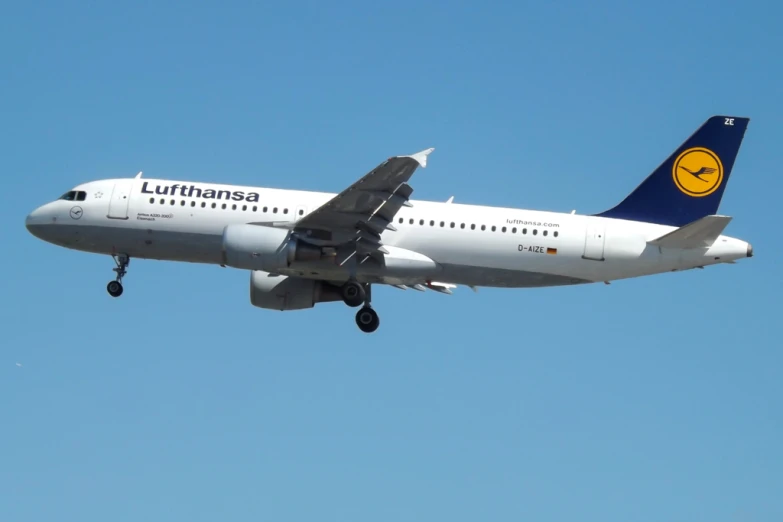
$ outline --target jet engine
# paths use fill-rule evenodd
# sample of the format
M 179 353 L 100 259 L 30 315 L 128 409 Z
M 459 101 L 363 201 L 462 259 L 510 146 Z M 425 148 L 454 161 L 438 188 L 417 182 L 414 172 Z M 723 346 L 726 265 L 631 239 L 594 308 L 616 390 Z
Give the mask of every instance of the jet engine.
M 289 236 L 289 230 L 259 225 L 245 224 L 233 224 L 225 227 L 223 234 L 223 249 L 224 265 L 240 269 L 273 271 L 290 266 L 294 261 L 319 261 L 324 257 L 320 248 L 297 240 Z
M 260 308 L 276 310 L 297 310 L 313 308 L 316 303 L 343 300 L 337 287 L 321 281 L 270 274 L 264 271 L 251 271 L 250 296 L 251 304 Z

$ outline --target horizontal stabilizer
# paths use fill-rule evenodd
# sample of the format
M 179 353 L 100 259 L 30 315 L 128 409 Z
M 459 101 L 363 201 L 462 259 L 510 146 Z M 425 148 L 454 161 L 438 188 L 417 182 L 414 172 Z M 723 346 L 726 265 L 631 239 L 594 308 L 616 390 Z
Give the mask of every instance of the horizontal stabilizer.
M 681 227 L 656 239 L 647 242 L 652 245 L 668 248 L 678 248 L 685 249 L 710 247 L 722 233 L 732 218 L 728 216 L 714 215 L 709 215 Z

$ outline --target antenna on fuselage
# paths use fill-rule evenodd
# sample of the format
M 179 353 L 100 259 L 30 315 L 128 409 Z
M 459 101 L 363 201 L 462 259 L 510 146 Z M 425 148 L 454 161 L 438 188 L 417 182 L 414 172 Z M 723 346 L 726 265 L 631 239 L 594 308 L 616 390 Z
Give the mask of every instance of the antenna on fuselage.
M 139 171 L 139 172 L 135 177 L 134 179 L 138 179 L 142 177 L 142 171 Z

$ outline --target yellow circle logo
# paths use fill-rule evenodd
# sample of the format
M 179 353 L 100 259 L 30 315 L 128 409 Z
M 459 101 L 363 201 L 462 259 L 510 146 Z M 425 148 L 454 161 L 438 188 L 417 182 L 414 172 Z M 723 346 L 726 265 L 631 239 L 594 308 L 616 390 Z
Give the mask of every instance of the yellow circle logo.
M 705 148 L 698 147 L 689 149 L 681 153 L 674 162 L 672 174 L 676 186 L 684 193 L 693 197 L 702 197 L 713 193 L 720 185 L 723 179 L 723 166 L 718 156 L 712 151 Z

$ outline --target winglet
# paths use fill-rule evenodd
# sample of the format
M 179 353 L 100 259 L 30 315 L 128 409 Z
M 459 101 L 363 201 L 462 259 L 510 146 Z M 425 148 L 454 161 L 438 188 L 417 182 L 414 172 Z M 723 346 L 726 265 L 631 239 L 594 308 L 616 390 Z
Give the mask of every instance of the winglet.
M 434 148 L 429 148 L 419 152 L 410 156 L 409 157 L 417 161 L 422 168 L 426 168 L 427 162 L 427 158 L 434 150 Z
M 710 247 L 721 234 L 732 219 L 731 217 L 719 215 L 709 215 L 681 227 L 662 236 L 648 242 L 649 244 L 661 247 L 689 249 L 694 248 L 703 248 Z

